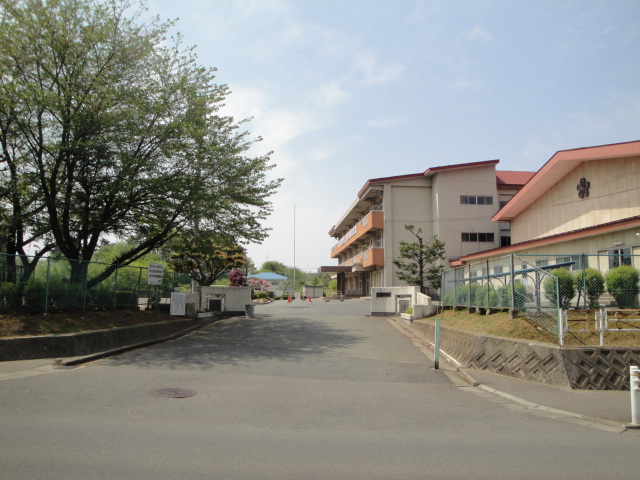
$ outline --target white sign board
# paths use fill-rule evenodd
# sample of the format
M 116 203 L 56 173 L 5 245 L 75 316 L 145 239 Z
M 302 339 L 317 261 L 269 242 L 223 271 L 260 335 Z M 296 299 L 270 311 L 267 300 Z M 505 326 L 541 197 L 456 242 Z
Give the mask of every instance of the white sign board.
M 172 292 L 170 302 L 170 315 L 179 316 L 184 316 L 186 313 L 186 294 L 179 292 Z
M 148 285 L 161 285 L 163 277 L 163 264 L 157 263 L 148 263 Z

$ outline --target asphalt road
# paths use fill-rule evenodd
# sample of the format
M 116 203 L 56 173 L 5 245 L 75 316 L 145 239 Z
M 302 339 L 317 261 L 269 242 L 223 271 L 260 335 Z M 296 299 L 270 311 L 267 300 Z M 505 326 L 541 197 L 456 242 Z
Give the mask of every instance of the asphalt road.
M 0 381 L 0 479 L 58 479 L 328 479 L 535 479 L 640 478 L 640 436 L 614 433 L 529 414 L 475 394 L 472 387 L 457 386 L 384 318 L 367 316 L 369 303 L 364 301 L 280 303 L 256 307 L 255 319 L 235 318 L 219 322 L 179 339 L 73 368 L 58 369 L 53 373 Z M 187 398 L 166 398 L 155 393 L 161 389 L 194 394 Z

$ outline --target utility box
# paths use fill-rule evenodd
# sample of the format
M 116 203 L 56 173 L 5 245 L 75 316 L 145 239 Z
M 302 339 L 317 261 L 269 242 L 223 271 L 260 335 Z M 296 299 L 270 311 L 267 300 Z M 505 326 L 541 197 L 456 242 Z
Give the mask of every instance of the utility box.
M 324 296 L 323 290 L 323 286 L 303 286 L 303 294 L 305 297 L 320 298 Z

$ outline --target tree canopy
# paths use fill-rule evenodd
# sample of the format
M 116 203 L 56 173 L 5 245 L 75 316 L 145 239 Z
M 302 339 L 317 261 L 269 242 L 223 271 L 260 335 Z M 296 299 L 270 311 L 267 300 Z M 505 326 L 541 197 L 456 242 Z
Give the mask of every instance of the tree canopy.
M 413 242 L 399 241 L 400 258 L 393 261 L 394 265 L 399 269 L 396 274 L 399 279 L 405 281 L 407 284 L 420 287 L 422 293 L 426 292 L 424 288 L 428 285 L 435 289 L 441 288 L 441 277 L 444 271 L 444 267 L 441 262 L 444 260 L 445 246 L 435 235 L 430 243 L 426 243 L 422 234 L 422 230 L 411 225 L 405 225 L 405 229 L 415 237 L 417 241 Z
M 271 213 L 271 198 L 282 180 L 269 178 L 270 154 L 254 157 L 246 155 L 255 142 L 243 128 L 243 123 L 219 113 L 229 89 L 214 82 L 215 69 L 199 66 L 193 48 L 184 47 L 181 37 L 166 38 L 173 22 L 160 22 L 158 18 L 143 21 L 146 4 L 141 0 L 0 0 L 0 180 L 0 228 L 6 252 L 24 254 L 27 246 L 41 255 L 55 248 L 70 260 L 90 261 L 101 239 L 110 234 L 130 244 L 113 262 L 126 265 L 163 244 L 182 230 L 197 229 L 217 233 L 237 243 L 261 242 L 268 234 L 261 222 Z M 82 262 L 72 262 L 72 281 L 82 279 Z
M 172 245 L 173 252 L 170 257 L 170 264 L 174 271 L 188 273 L 191 278 L 203 286 L 209 286 L 232 270 L 244 268 L 247 262 L 244 248 L 236 244 L 227 244 L 212 236 L 202 236 L 184 235 L 177 238 Z

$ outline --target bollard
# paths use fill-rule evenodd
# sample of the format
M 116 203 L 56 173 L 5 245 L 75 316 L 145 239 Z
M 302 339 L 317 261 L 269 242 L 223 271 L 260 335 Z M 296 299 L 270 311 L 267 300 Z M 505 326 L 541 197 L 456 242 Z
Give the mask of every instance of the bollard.
M 439 369 L 439 364 L 440 342 L 440 319 L 436 317 L 435 322 L 435 338 L 434 353 L 435 369 Z
M 633 428 L 640 429 L 640 382 L 639 375 L 640 369 L 636 366 L 630 366 L 630 380 L 631 402 L 631 415 L 632 419 L 631 424 L 627 425 L 627 428 Z

